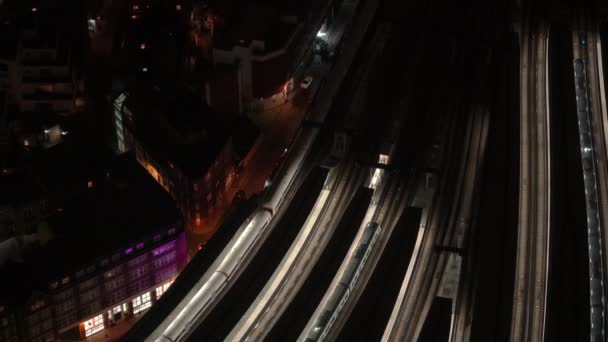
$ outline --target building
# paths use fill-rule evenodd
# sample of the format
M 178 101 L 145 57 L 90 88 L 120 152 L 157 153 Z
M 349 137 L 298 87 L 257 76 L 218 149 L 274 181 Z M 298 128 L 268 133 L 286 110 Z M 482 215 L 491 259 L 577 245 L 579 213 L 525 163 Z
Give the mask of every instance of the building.
M 158 185 L 133 159 L 132 155 L 126 154 L 105 165 L 102 173 L 80 184 L 81 189 L 68 198 L 54 202 L 55 206 L 39 225 L 35 232 L 11 237 L 0 242 L 0 275 L 4 281 L 0 285 L 0 340 L 5 341 L 52 341 L 68 339 L 81 339 L 109 328 L 123 320 L 138 316 L 153 304 L 167 289 L 186 263 L 185 235 L 181 218 L 171 199 Z
M 247 1 L 235 0 L 218 2 L 210 1 L 210 8 L 217 8 L 211 36 L 213 72 L 208 77 L 205 87 L 205 96 L 210 106 L 220 113 L 239 113 L 249 110 L 263 110 L 284 103 L 289 92 L 293 89 L 295 75 L 312 59 L 316 35 L 319 30 L 328 28 L 339 1 L 314 1 L 304 4 L 297 1 Z
M 214 220 L 220 219 L 232 200 L 227 195 L 238 176 L 239 168 L 248 161 L 247 157 L 259 140 L 259 133 L 255 126 L 232 123 L 234 127 L 247 127 L 248 135 L 236 130 L 240 135 L 235 139 L 224 123 L 216 118 L 206 105 L 196 96 L 186 89 L 177 87 L 147 89 L 141 86 L 132 90 L 121 93 L 114 102 L 117 145 L 120 152 L 133 150 L 139 162 L 173 198 L 182 212 L 188 231 L 197 234 L 202 234 L 214 228 Z
M 32 7 L 28 12 L 18 11 L 15 18 L 5 18 L 0 36 L 5 43 L 0 49 L 0 89 L 7 92 L 9 101 L 18 105 L 19 111 L 49 111 L 63 113 L 71 112 L 83 104 L 82 94 L 83 90 L 82 76 L 78 72 L 73 56 L 71 43 L 64 36 L 64 32 L 57 23 L 61 21 L 51 13 L 46 13 L 37 7 Z

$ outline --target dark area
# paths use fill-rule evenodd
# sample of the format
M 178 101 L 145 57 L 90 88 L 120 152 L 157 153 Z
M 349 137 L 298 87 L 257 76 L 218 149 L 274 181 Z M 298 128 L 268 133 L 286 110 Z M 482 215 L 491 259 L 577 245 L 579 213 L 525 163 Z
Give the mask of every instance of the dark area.
M 416 240 L 421 218 L 422 208 L 407 207 L 403 212 L 386 245 L 371 277 L 339 335 L 336 341 L 379 341 L 382 337 L 402 284 Z
M 418 340 L 420 342 L 425 342 L 448 341 L 449 339 L 450 328 L 452 309 L 452 300 L 447 298 L 435 297 L 432 305 Z
M 269 279 L 287 251 L 308 216 L 309 212 L 313 206 L 324 183 L 327 173 L 326 169 L 314 168 L 309 175 L 303 182 L 284 214 L 260 248 L 258 252 L 240 276 L 237 281 L 223 297 L 213 310 L 197 328 L 190 337 L 189 341 L 222 341 L 250 306 Z
M 360 188 L 352 199 L 341 220 L 328 243 L 326 248 L 297 294 L 293 299 L 279 320 L 273 327 L 266 337 L 266 341 L 295 341 L 303 330 L 323 297 L 346 255 L 357 233 L 371 199 L 373 190 L 365 188 Z
M 471 333 L 471 341 L 505 341 L 509 339 L 513 292 L 518 214 L 519 164 L 519 116 L 512 113 L 519 113 L 519 62 L 518 37 L 514 33 L 504 44 L 505 50 L 497 52 L 504 57 L 498 72 L 498 82 L 502 85 L 499 89 L 496 109 L 492 114 L 487 144 L 486 157 L 480 194 L 480 205 L 476 219 L 477 230 L 470 256 L 475 260 L 473 268 L 475 286 L 477 290 L 473 298 L 473 319 Z
M 549 55 L 554 57 L 549 63 L 552 134 L 552 152 L 553 202 L 551 236 L 549 280 L 549 289 L 547 299 L 547 340 L 589 341 L 589 275 L 585 199 L 576 110 L 573 67 L 572 35 L 567 25 L 561 23 L 552 25 L 552 37 L 549 48 Z

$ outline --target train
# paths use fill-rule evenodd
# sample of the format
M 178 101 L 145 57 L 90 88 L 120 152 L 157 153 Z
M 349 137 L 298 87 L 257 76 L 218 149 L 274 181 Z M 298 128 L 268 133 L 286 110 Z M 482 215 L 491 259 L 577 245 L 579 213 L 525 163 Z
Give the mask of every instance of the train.
M 159 342 L 174 342 L 182 340 L 189 336 L 192 328 L 196 327 L 213 307 L 220 293 L 224 290 L 233 276 L 237 273 L 242 262 L 256 246 L 274 216 L 285 203 L 285 195 L 292 186 L 311 148 L 320 132 L 321 127 L 309 127 L 303 126 L 280 166 L 258 209 L 244 222 L 235 235 L 236 239 L 230 242 L 228 252 L 222 252 L 223 258 L 216 269 L 206 271 L 211 273 L 204 284 L 177 315 L 154 341 Z M 331 150 L 321 163 L 326 167 L 334 167 L 345 157 L 347 145 L 347 136 L 343 133 L 334 133 Z
M 306 337 L 305 342 L 323 341 L 326 338 L 348 299 L 353 289 L 356 285 L 359 277 L 364 266 L 382 229 L 378 223 L 374 222 L 369 222 L 366 226 L 359 242 L 354 252 L 338 282 L 337 286 L 333 291 L 311 330 Z

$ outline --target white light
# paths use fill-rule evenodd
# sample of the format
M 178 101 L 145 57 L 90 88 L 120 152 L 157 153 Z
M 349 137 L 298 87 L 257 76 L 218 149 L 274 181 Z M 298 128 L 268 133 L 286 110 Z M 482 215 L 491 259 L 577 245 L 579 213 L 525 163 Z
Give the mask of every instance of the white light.
M 322 37 L 326 36 L 326 33 L 324 32 L 319 31 L 316 35 L 318 37 Z
M 146 67 L 142 68 L 142 70 L 143 72 L 147 72 L 149 70 L 147 69 L 149 68 Z
M 590 152 L 591 150 L 592 149 L 588 147 L 584 147 L 583 150 L 585 152 Z
M 44 132 L 45 134 L 49 134 L 50 132 L 50 130 L 49 129 L 45 129 Z
M 70 132 L 66 131 L 62 131 L 61 134 L 62 135 L 64 136 L 68 134 Z

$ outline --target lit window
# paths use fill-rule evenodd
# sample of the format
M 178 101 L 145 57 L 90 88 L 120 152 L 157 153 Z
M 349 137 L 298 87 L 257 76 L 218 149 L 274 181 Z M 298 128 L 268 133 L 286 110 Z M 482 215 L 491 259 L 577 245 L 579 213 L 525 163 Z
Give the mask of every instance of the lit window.
M 133 20 L 135 20 L 139 17 L 136 15 L 132 15 L 131 18 Z
M 134 10 L 139 10 L 139 6 L 137 5 L 133 5 L 132 8 Z
M 70 279 L 69 277 L 66 277 L 62 279 L 61 283 L 64 284 L 64 285 L 69 283 Z
M 93 318 L 88 320 L 84 322 L 85 334 L 86 338 L 104 329 L 103 316 L 104 315 L 98 315 Z
M 140 47 L 140 49 L 144 50 L 146 48 L 146 44 L 145 43 L 141 43 L 139 47 Z
M 121 306 L 119 305 L 117 306 L 112 309 L 113 314 L 116 314 L 121 312 Z
M 196 224 L 199 225 L 200 225 L 201 220 L 200 215 L 199 213 L 196 213 Z
M 94 187 L 93 186 L 93 181 L 91 180 L 90 179 L 87 183 L 87 187 L 90 188 Z
M 176 10 L 179 11 L 183 10 L 182 9 L 182 8 L 181 4 L 177 4 L 176 6 Z
M 147 292 L 142 295 L 137 297 L 132 300 L 133 308 L 133 313 L 136 314 L 150 307 L 151 307 L 151 297 L 150 292 Z
M 138 249 L 138 250 L 143 248 L 144 246 L 144 244 L 145 243 L 141 242 L 136 245 L 136 249 Z
M 147 67 L 143 67 L 142 70 L 143 72 L 147 72 L 148 70 L 148 68 Z
M 33 12 L 37 12 L 38 9 L 35 7 L 34 7 L 30 10 Z
M 24 146 L 29 146 L 29 139 L 24 139 Z
M 133 248 L 128 248 L 125 250 L 125 254 L 127 255 L 132 253 L 133 252 Z

